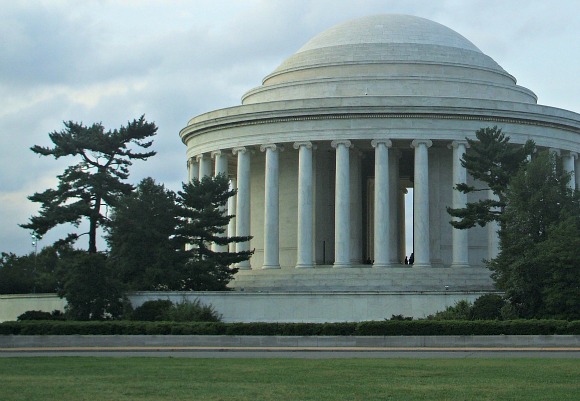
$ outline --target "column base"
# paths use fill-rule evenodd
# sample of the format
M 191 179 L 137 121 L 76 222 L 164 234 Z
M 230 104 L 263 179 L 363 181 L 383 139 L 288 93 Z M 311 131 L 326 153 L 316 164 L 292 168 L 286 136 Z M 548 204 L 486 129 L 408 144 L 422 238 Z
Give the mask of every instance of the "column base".
M 352 266 L 352 264 L 350 263 L 334 263 L 333 266 L 333 268 L 351 268 Z
M 394 266 L 390 263 L 375 263 L 371 266 L 374 268 L 390 268 Z
M 309 269 L 314 268 L 314 265 L 312 264 L 298 264 L 294 267 L 297 269 Z
M 279 269 L 281 268 L 280 265 L 264 265 L 263 264 L 262 269 Z
M 413 263 L 415 264 L 411 265 L 412 267 L 419 268 L 430 268 L 432 267 L 430 263 L 421 263 L 423 264 Z
M 469 268 L 470 266 L 469 264 L 465 263 L 457 263 L 455 264 L 451 264 L 450 268 Z

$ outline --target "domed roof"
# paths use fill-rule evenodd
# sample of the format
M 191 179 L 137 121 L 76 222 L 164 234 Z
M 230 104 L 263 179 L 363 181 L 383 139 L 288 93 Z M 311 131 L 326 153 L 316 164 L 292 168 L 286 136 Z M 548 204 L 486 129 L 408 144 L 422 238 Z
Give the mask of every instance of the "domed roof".
M 447 97 L 503 100 L 526 103 L 535 103 L 537 99 L 531 91 L 516 85 L 516 80 L 466 38 L 441 24 L 423 18 L 407 15 L 387 14 L 358 18 L 335 26 L 315 36 L 264 79 L 262 85 L 246 93 L 242 99 L 243 104 L 250 104 L 275 101 L 334 97 L 389 96 Z
M 370 16 L 351 20 L 337 25 L 321 33 L 313 38 L 297 51 L 297 53 L 328 47 L 346 45 L 400 43 L 434 45 L 460 48 L 482 53 L 475 45 L 458 33 L 443 25 L 427 19 L 409 15 L 387 14 Z

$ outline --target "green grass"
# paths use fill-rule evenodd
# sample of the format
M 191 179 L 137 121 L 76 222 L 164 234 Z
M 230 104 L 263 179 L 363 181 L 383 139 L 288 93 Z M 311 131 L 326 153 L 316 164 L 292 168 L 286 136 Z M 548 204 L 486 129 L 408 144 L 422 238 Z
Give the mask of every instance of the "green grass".
M 282 401 L 289 400 L 476 400 L 580 400 L 580 361 L 573 359 L 325 359 L 318 360 L 292 359 L 208 359 L 170 358 L 43 357 L 39 358 L 0 358 L 0 400 L 57 400 L 61 401 L 74 400 L 270 400 Z

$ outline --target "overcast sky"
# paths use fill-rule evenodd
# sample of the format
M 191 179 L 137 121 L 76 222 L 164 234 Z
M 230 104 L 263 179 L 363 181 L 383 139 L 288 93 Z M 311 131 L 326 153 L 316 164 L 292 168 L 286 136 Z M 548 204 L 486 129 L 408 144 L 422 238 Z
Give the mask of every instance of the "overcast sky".
M 50 146 L 48 133 L 62 130 L 64 121 L 101 122 L 108 128 L 116 128 L 143 114 L 160 127 L 153 147 L 159 154 L 146 162 L 134 162 L 130 182 L 135 183 L 148 176 L 176 191 L 186 177 L 185 147 L 177 135 L 191 117 L 214 109 L 238 105 L 244 92 L 261 84 L 261 79 L 315 35 L 338 23 L 361 16 L 384 13 L 412 14 L 442 23 L 466 37 L 539 97 L 538 103 L 580 112 L 580 2 L 576 0 L 359 0 L 355 1 L 327 0 L 207 0 L 175 1 L 117 0 L 113 1 L 67 0 L 28 1 L 0 0 L 0 251 L 24 254 L 32 251 L 30 233 L 18 226 L 38 211 L 38 206 L 27 200 L 28 195 L 57 185 L 56 177 L 70 161 L 36 156 L 28 149 L 34 145 Z M 64 233 L 56 229 L 41 241 L 40 246 L 48 245 Z M 85 239 L 77 244 L 86 249 Z

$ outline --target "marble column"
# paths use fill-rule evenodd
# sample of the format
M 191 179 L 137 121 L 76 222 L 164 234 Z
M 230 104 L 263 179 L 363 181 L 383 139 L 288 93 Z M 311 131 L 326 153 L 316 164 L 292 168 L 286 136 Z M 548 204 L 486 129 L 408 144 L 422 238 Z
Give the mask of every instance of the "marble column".
M 210 177 L 212 174 L 212 166 L 211 159 L 208 155 L 202 154 L 197 156 L 197 160 L 199 164 L 199 180 L 201 181 L 203 177 Z
M 332 141 L 331 146 L 336 149 L 336 168 L 335 191 L 335 256 L 334 267 L 338 268 L 351 267 L 350 254 L 350 181 L 349 151 L 353 144 L 348 140 L 339 140 L 337 141 Z
M 492 221 L 487 224 L 488 228 L 488 259 L 490 260 L 495 258 L 498 256 L 500 247 L 499 244 L 499 234 L 498 236 L 499 228 L 499 223 L 496 221 Z M 500 198 L 492 192 L 491 188 L 488 192 L 488 199 L 497 201 Z M 494 209 L 497 210 L 497 208 Z
M 578 157 L 578 153 L 576 153 L 575 166 L 575 186 L 576 190 L 580 190 L 580 157 Z
M 576 160 L 578 157 L 578 153 L 574 152 L 568 152 L 562 156 L 563 161 L 563 167 L 565 171 L 570 173 L 570 180 L 568 184 L 571 189 L 576 189 L 576 175 L 577 173 L 575 168 Z
M 374 213 L 374 261 L 373 266 L 381 268 L 391 266 L 390 257 L 390 225 L 389 212 L 390 208 L 389 167 L 389 148 L 393 145 L 390 139 L 371 141 L 371 145 L 375 148 L 375 170 Z
M 406 256 L 406 211 L 405 196 L 408 192 L 406 188 L 402 187 L 398 189 L 398 262 L 402 264 Z
M 414 244 L 413 248 L 414 256 L 414 267 L 431 267 L 430 256 L 430 235 L 429 212 L 429 185 L 428 148 L 432 146 L 432 140 L 413 140 L 411 146 L 415 148 L 414 165 Z
M 211 156 L 214 160 L 215 164 L 214 175 L 216 176 L 221 175 L 227 178 L 228 172 L 228 159 L 227 154 L 223 151 L 220 150 L 211 152 Z M 219 245 L 213 242 L 212 247 L 212 251 L 217 252 L 228 252 L 228 245 Z M 223 238 L 227 233 L 227 225 L 224 229 L 224 233 L 217 235 Z M 221 208 L 222 213 L 225 214 L 227 210 L 227 205 Z
M 228 200 L 228 215 L 234 216 L 230 220 L 228 224 L 227 234 L 230 238 L 236 236 L 236 218 L 237 210 L 236 212 L 237 195 L 232 195 Z M 230 181 L 230 187 L 229 185 L 230 190 L 237 188 L 237 181 L 235 178 L 231 178 Z M 230 243 L 228 248 L 229 252 L 236 252 L 236 243 Z
M 250 236 L 250 150 L 245 147 L 237 147 L 233 149 L 233 154 L 237 156 L 237 187 L 238 189 L 236 203 L 236 236 Z M 245 241 L 236 243 L 236 252 L 247 251 L 251 250 L 249 241 Z M 241 270 L 251 270 L 250 260 L 245 260 L 236 265 Z
M 263 269 L 280 269 L 279 260 L 279 155 L 280 147 L 275 144 L 267 144 L 261 145 L 260 150 L 266 152 L 265 159 L 265 192 L 264 225 L 264 256 Z
M 313 158 L 312 154 L 313 146 L 312 142 L 297 142 L 292 146 L 299 151 L 298 191 L 298 210 L 297 233 L 297 260 L 296 268 L 314 268 L 313 241 Z
M 228 159 L 227 154 L 223 151 L 219 150 L 217 151 L 211 152 L 211 155 L 215 162 L 215 177 L 219 174 L 223 175 L 227 177 L 228 175 Z
M 196 157 L 190 157 L 187 164 L 188 170 L 188 179 L 191 184 L 195 179 L 199 179 L 199 165 L 197 161 Z
M 457 209 L 466 207 L 467 201 L 467 194 L 456 190 L 455 187 L 458 184 L 467 182 L 467 173 L 466 168 L 462 166 L 461 161 L 468 146 L 467 141 L 453 141 L 449 146 L 453 151 L 453 171 L 452 208 Z M 469 267 L 468 248 L 468 230 L 452 228 L 452 260 L 451 267 Z M 454 217 L 453 220 L 460 220 Z

